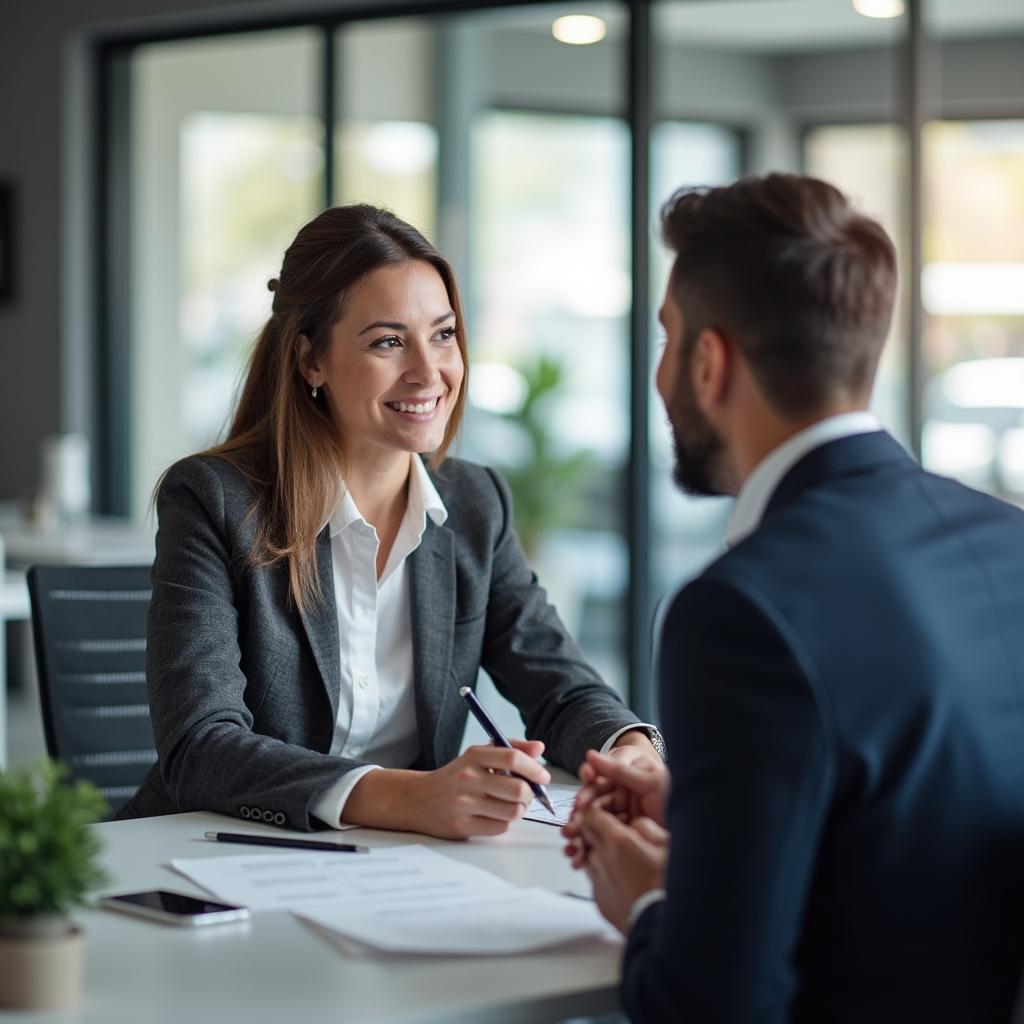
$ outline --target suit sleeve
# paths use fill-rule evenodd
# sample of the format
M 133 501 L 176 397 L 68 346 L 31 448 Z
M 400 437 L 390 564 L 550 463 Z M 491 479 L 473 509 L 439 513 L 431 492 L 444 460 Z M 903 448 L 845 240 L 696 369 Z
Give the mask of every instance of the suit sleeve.
M 523 717 L 527 737 L 545 741 L 547 759 L 575 773 L 590 748 L 599 749 L 615 731 L 639 721 L 589 665 L 552 607 L 526 559 L 512 525 L 511 498 L 506 484 L 495 472 L 488 470 L 499 497 L 502 520 L 494 545 L 482 662 L 501 694 L 517 706 Z
M 306 830 L 321 826 L 310 815 L 316 796 L 355 764 L 254 732 L 239 641 L 239 616 L 232 573 L 232 551 L 225 522 L 223 486 L 215 469 L 195 458 L 171 468 L 160 489 L 157 503 L 159 522 L 147 632 L 147 673 L 152 721 L 162 781 L 180 811 L 207 810 L 240 817 L 243 806 L 275 817 L 275 823 Z
M 658 674 L 672 780 L 667 820 L 673 837 L 664 901 L 643 911 L 627 938 L 622 981 L 622 1000 L 631 1021 L 697 1024 L 748 1021 L 777 1024 L 789 1021 L 796 980 L 794 961 L 817 852 L 834 783 L 831 734 L 813 667 L 781 619 L 762 596 L 737 582 L 702 578 L 684 589 L 675 599 L 664 624 Z

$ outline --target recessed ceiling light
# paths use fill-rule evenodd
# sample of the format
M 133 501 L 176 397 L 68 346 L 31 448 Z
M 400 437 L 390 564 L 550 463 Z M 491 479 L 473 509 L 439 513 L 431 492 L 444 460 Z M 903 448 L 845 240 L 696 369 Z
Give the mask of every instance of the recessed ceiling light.
M 903 0 L 852 0 L 853 7 L 856 12 L 866 17 L 881 19 L 890 19 L 899 17 L 904 14 L 905 6 Z
M 585 45 L 595 43 L 605 38 L 607 30 L 604 22 L 600 17 L 585 15 L 570 15 L 557 18 L 552 25 L 552 34 L 555 39 L 563 43 L 574 45 Z

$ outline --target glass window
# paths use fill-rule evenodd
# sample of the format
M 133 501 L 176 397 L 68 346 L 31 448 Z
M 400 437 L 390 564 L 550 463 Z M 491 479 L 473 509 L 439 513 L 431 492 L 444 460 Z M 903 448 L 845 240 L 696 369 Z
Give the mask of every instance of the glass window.
M 1024 120 L 986 121 L 935 121 L 926 126 L 924 137 L 925 230 L 922 275 L 922 299 L 926 315 L 923 341 L 926 364 L 922 458 L 927 467 L 1009 499 L 1024 501 Z
M 428 239 L 437 239 L 438 161 L 439 156 L 435 59 L 438 31 L 424 19 L 390 19 L 377 22 L 355 23 L 340 30 L 336 36 L 336 62 L 334 146 L 335 160 L 334 201 L 338 203 L 367 202 L 386 207 L 418 228 Z
M 1024 502 L 1024 127 L 1024 99 L 1020 87 L 1021 55 L 1024 51 L 1024 7 L 1016 0 L 988 0 L 983 4 L 965 4 L 952 0 L 924 0 L 923 11 L 930 75 L 922 143 L 923 220 L 921 290 L 924 317 L 922 339 L 923 380 L 921 452 L 925 466 L 1013 501 Z
M 695 499 L 682 494 L 673 481 L 673 451 L 665 408 L 652 386 L 650 414 L 650 494 L 651 544 L 657 555 L 652 564 L 652 583 L 655 605 L 675 589 L 684 578 L 691 578 L 720 551 L 731 502 L 725 499 Z M 651 172 L 652 228 L 651 278 L 653 291 L 651 353 L 654 368 L 661 355 L 662 332 L 657 315 L 671 267 L 672 255 L 660 241 L 659 209 L 675 191 L 683 187 L 725 185 L 742 172 L 742 134 L 732 126 L 712 123 L 663 121 L 653 127 Z
M 624 119 L 624 11 L 616 4 L 587 4 L 583 9 L 554 4 L 518 6 L 433 19 L 437 74 L 431 89 L 438 133 L 437 242 L 458 273 L 466 311 L 472 360 L 468 412 L 458 455 L 497 467 L 511 484 L 516 525 L 542 585 L 589 660 L 613 687 L 626 692 L 625 596 L 628 583 L 624 482 L 628 451 L 630 257 L 629 228 L 629 133 Z M 554 38 L 555 20 L 571 13 L 601 17 L 605 37 L 589 45 L 570 45 Z M 502 727 L 521 734 L 520 716 L 483 680 L 481 695 Z M 471 724 L 466 738 L 479 742 L 483 735 Z
M 804 142 L 804 160 L 806 172 L 831 182 L 852 198 L 863 211 L 878 220 L 892 238 L 897 250 L 898 265 L 902 269 L 908 267 L 907 220 L 904 212 L 907 186 L 905 132 L 894 124 L 854 124 L 850 125 L 819 125 L 808 130 Z M 909 340 L 907 334 L 908 311 L 906 290 L 899 286 L 893 320 L 882 356 L 872 399 L 872 408 L 883 424 L 910 449 L 913 445 L 910 430 L 908 400 Z
M 620 483 L 628 455 L 629 307 L 631 299 L 628 228 L 629 135 L 624 121 L 615 118 L 520 112 L 488 112 L 477 117 L 473 132 L 471 247 L 474 263 L 472 405 L 463 448 L 466 455 L 496 464 L 512 485 L 519 536 L 560 614 L 607 679 L 624 689 L 622 605 L 628 572 Z
M 132 376 L 131 445 L 132 513 L 143 515 L 158 475 L 177 458 L 213 443 L 225 428 L 249 346 L 271 310 L 267 281 L 279 271 L 282 253 L 298 228 L 319 210 L 322 192 L 322 130 L 317 115 L 318 38 L 312 31 L 296 30 L 222 39 L 152 44 L 138 48 L 132 58 Z
M 652 159 L 652 224 L 664 200 L 680 185 L 721 184 L 743 172 L 810 171 L 830 180 L 856 198 L 867 211 L 880 218 L 900 246 L 904 232 L 899 214 L 905 183 L 899 116 L 899 45 L 907 19 L 878 20 L 860 16 L 846 0 L 755 0 L 666 0 L 653 6 L 655 126 Z M 651 478 L 653 601 L 657 603 L 722 551 L 732 500 L 682 497 L 671 482 L 671 448 L 660 400 L 652 394 Z M 875 409 L 898 436 L 907 438 L 906 321 L 902 307 L 897 314 L 874 399 Z M 670 262 L 663 251 L 652 260 L 652 307 L 661 301 Z

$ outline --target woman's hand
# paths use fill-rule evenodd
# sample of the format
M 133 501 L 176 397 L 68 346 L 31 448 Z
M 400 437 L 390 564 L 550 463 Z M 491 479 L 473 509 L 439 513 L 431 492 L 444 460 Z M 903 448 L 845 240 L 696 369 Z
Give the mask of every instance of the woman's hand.
M 487 745 L 470 747 L 459 757 L 433 772 L 419 772 L 381 769 L 367 773 L 357 784 L 348 798 L 343 815 L 344 822 L 375 827 L 412 831 L 448 839 L 464 839 L 477 835 L 496 835 L 504 833 L 512 822 L 522 817 L 534 796 L 527 782 L 502 773 L 513 772 L 539 784 L 550 783 L 550 774 L 535 759 L 543 753 L 544 743 L 512 739 L 513 750 Z

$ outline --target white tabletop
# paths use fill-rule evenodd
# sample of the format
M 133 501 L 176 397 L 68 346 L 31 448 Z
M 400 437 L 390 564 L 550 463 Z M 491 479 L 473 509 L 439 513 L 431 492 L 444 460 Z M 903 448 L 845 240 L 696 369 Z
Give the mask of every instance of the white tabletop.
M 614 1011 L 620 952 L 614 944 L 594 942 L 572 949 L 518 956 L 436 957 L 348 955 L 286 912 L 258 912 L 247 923 L 190 928 L 163 925 L 99 910 L 76 915 L 87 931 L 86 982 L 81 1005 L 62 1014 L 3 1013 L 4 1024 L 285 1024 L 295 1021 L 371 1024 L 531 1024 Z M 96 825 L 106 844 L 104 862 L 113 879 L 109 892 L 160 887 L 202 895 L 193 883 L 164 866 L 174 857 L 220 856 L 258 853 L 260 848 L 214 843 L 201 839 L 206 829 L 283 832 L 214 814 L 193 813 Z M 523 885 L 540 885 L 555 891 L 587 892 L 587 880 L 568 866 L 557 827 L 518 821 L 505 836 L 455 843 L 407 834 L 361 829 L 338 834 L 338 839 L 374 846 L 416 841 Z

